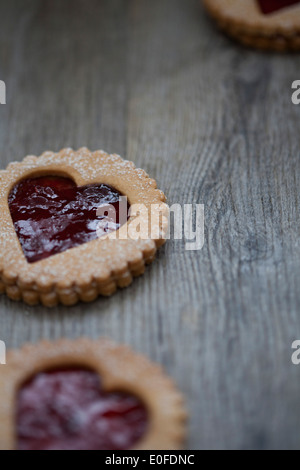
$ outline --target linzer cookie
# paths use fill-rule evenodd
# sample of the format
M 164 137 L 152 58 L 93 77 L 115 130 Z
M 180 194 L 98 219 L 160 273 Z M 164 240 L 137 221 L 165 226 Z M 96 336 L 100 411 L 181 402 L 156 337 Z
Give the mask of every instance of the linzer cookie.
M 0 370 L 0 450 L 148 450 L 174 450 L 182 448 L 184 442 L 186 415 L 182 397 L 171 380 L 162 372 L 161 368 L 124 346 L 119 346 L 108 340 L 97 340 L 80 339 L 75 341 L 69 340 L 62 340 L 55 342 L 43 342 L 38 345 L 27 345 L 20 350 L 8 352 L 7 365 Z
M 223 30 L 231 36 L 246 45 L 262 49 L 280 51 L 294 50 L 295 51 L 300 50 L 300 0 L 203 0 L 206 7 L 212 16 Z
M 50 307 L 58 304 L 73 305 L 79 301 L 88 302 L 95 300 L 98 295 L 111 295 L 120 287 L 127 287 L 134 277 L 143 274 L 146 265 L 154 260 L 157 249 L 164 243 L 168 225 L 168 209 L 165 203 L 165 196 L 145 171 L 136 168 L 132 162 L 126 161 L 116 155 L 110 155 L 102 151 L 91 152 L 85 148 L 76 151 L 65 149 L 58 153 L 46 152 L 41 157 L 29 156 L 22 163 L 11 163 L 5 171 L 0 171 L 0 290 L 14 300 L 22 300 L 31 306 L 40 303 Z

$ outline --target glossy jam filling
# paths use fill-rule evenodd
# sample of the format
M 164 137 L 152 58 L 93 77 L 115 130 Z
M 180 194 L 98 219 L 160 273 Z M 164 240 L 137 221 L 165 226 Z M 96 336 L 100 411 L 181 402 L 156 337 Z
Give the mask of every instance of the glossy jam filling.
M 79 187 L 69 178 L 53 176 L 32 178 L 22 181 L 14 187 L 9 196 L 9 206 L 14 226 L 24 253 L 29 263 L 33 263 L 49 257 L 93 240 L 106 234 L 119 229 L 128 219 L 128 203 L 123 204 L 119 204 L 122 195 L 115 189 L 105 184 L 95 184 Z M 105 207 L 109 204 L 114 207 L 115 211 L 102 211 L 100 216 L 96 214 L 99 207 Z M 120 207 L 123 208 L 120 214 Z
M 136 397 L 123 393 L 107 393 L 102 390 L 98 375 L 92 371 L 75 369 L 63 369 L 50 372 L 40 373 L 22 387 L 18 395 L 17 412 L 17 450 L 124 450 L 132 448 L 143 436 L 147 430 L 148 416 L 145 407 Z
M 264 14 L 270 14 L 274 12 L 290 6 L 295 4 L 300 3 L 300 0 L 258 0 L 261 10 Z

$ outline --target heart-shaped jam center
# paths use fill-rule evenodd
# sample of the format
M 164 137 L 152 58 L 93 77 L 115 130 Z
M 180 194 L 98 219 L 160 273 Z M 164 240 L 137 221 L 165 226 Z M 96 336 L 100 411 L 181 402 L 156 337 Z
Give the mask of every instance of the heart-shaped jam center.
M 93 371 L 77 369 L 62 369 L 54 371 L 40 373 L 23 386 L 19 392 L 17 406 L 17 449 L 22 450 L 124 450 L 132 448 L 143 436 L 147 430 L 148 420 L 148 414 L 145 407 L 138 398 L 124 393 L 107 393 L 101 389 L 101 383 L 97 374 Z
M 300 3 L 300 0 L 258 0 L 262 11 L 265 14 L 270 14 L 274 12 L 290 6 L 295 4 Z
M 68 178 L 53 176 L 46 176 L 23 180 L 14 187 L 9 196 L 9 206 L 14 226 L 24 253 L 28 262 L 33 263 L 47 258 L 93 240 L 106 234 L 119 229 L 121 225 L 127 222 L 129 206 L 126 201 L 125 205 L 125 215 L 120 213 L 120 206 L 124 210 L 124 206 L 121 202 L 122 196 L 120 192 L 110 186 L 103 184 L 93 184 L 81 187 L 77 187 L 74 181 Z M 109 206 L 114 208 L 114 211 L 103 212 L 104 215 L 96 215 L 99 207 Z

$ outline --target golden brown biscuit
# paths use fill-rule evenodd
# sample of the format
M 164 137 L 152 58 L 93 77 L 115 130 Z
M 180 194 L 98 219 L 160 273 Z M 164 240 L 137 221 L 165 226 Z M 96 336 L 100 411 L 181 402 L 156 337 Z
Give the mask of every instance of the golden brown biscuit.
M 217 22 L 221 29 L 235 39 L 248 46 L 266 50 L 283 51 L 292 50 L 296 51 L 300 50 L 300 4 L 299 0 L 265 0 L 203 0 L 208 11 Z

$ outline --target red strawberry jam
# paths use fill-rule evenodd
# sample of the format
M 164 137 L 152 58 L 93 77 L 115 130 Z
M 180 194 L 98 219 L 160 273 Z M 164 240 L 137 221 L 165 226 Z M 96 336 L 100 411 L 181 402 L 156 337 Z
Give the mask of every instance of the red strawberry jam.
M 53 176 L 25 179 L 14 187 L 9 196 L 9 206 L 15 229 L 24 253 L 29 263 L 33 263 L 49 257 L 93 240 L 103 235 L 119 229 L 128 219 L 128 212 L 129 206 L 125 207 L 125 214 L 120 214 L 120 208 L 125 206 L 119 203 L 122 195 L 115 189 L 105 184 L 92 184 L 87 186 L 79 187 L 69 178 Z M 115 216 L 110 211 L 108 216 L 97 216 L 97 210 L 99 206 L 108 204 L 115 208 Z
M 109 393 L 102 391 L 98 374 L 87 370 L 68 369 L 53 371 L 39 374 L 21 388 L 18 396 L 17 409 L 17 450 L 124 450 L 132 448 L 143 436 L 147 430 L 148 414 L 143 404 L 136 398 L 124 393 Z
M 282 9 L 298 3 L 300 3 L 300 0 L 258 0 L 262 11 L 265 14 L 269 14 Z

